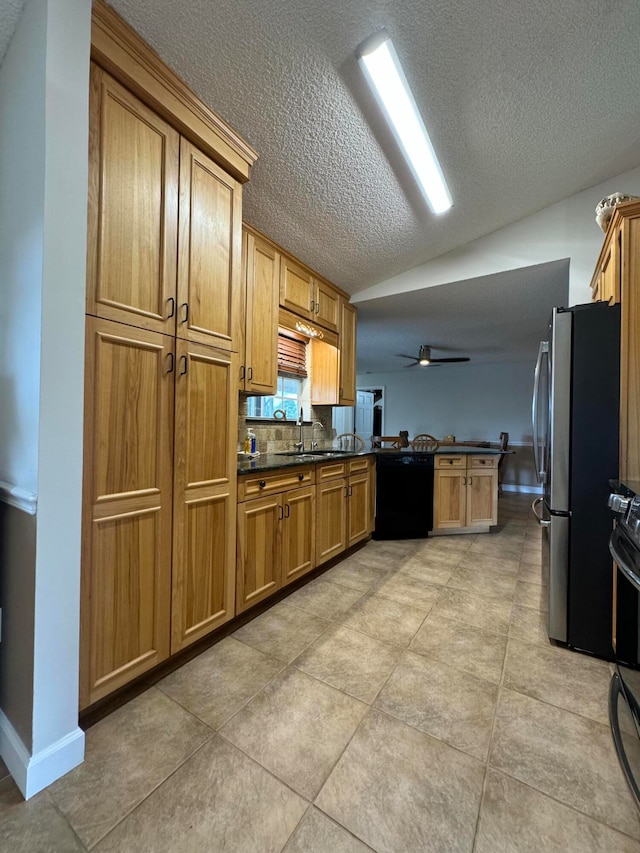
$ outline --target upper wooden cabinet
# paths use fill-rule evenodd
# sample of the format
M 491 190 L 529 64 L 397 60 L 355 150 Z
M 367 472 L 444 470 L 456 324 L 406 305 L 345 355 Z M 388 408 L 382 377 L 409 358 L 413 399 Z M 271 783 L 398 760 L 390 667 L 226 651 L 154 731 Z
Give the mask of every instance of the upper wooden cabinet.
M 314 278 L 313 283 L 313 291 L 312 306 L 315 317 L 315 322 L 324 327 L 336 332 L 339 330 L 340 308 L 340 295 L 332 285 L 320 279 Z
M 307 269 L 291 258 L 283 254 L 280 269 L 280 305 L 302 317 L 313 321 L 324 328 L 337 332 L 339 328 L 339 317 L 340 294 L 331 284 L 315 276 Z
M 621 247 L 622 227 L 618 225 L 607 232 L 607 238 L 599 259 L 597 267 L 591 282 L 592 294 L 592 301 L 605 301 L 612 305 L 620 302 L 621 294 Z
M 281 260 L 280 271 L 280 305 L 300 316 L 309 319 L 314 317 L 312 302 L 313 278 L 310 272 L 290 258 L 284 255 Z
M 356 399 L 356 337 L 357 315 L 356 309 L 345 298 L 340 299 L 340 322 L 339 339 L 340 363 L 339 405 L 346 406 L 355 406 Z
M 175 327 L 179 160 L 179 136 L 176 131 L 98 66 L 92 63 L 90 111 L 87 288 L 87 313 L 172 335 Z
M 242 362 L 240 368 L 240 390 L 263 395 L 275 394 L 277 383 L 277 338 L 278 334 L 280 255 L 271 243 L 245 230 L 243 234 L 243 266 L 246 291 L 245 302 L 245 326 L 244 345 L 241 349 Z
M 640 480 L 640 335 L 638 331 L 640 327 L 640 201 L 631 201 L 619 205 L 614 211 L 595 270 L 591 285 L 594 299 L 606 299 L 611 302 L 620 302 L 621 312 L 620 412 L 620 440 L 619 479 L 624 480 Z
M 177 310 L 176 330 L 179 337 L 229 350 L 237 351 L 243 336 L 241 326 L 242 293 L 241 270 L 241 185 L 187 140 L 182 139 L 180 146 L 180 181 Z
M 91 65 L 91 87 L 89 172 L 87 313 L 237 352 L 243 337 L 241 262 L 241 185 L 214 162 L 99 67 Z

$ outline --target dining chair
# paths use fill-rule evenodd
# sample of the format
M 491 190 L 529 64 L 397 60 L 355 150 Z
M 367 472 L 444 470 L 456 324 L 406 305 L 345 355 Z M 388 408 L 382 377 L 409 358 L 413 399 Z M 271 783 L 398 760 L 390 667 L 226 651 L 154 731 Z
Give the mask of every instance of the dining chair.
M 506 457 L 503 452 L 498 461 L 498 494 L 501 494 L 502 490 L 502 474 L 501 469 Z M 508 450 L 509 433 L 504 431 L 500 433 L 499 448 L 502 452 Z
M 417 434 L 414 438 L 411 443 L 412 450 L 423 451 L 435 451 L 439 446 L 439 441 L 433 436 L 429 434 Z
M 362 437 L 355 433 L 344 433 L 337 436 L 336 439 L 340 450 L 348 450 L 358 452 L 365 449 L 366 443 Z

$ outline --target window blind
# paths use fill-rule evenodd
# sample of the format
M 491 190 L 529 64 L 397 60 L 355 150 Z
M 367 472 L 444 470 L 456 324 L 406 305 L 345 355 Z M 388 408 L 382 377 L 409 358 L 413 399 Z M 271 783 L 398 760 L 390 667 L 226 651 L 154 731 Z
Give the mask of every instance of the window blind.
M 307 377 L 306 360 L 306 346 L 305 342 L 279 334 L 278 337 L 278 356 L 277 360 L 278 372 L 295 376 L 303 377 Z

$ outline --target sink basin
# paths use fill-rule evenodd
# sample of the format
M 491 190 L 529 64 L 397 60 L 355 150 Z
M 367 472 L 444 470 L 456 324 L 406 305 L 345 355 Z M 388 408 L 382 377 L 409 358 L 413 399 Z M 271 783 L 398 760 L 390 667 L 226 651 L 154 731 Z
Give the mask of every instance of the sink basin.
M 306 451 L 302 453 L 298 451 L 284 451 L 278 452 L 274 455 L 281 455 L 291 457 L 298 457 L 303 458 L 307 457 L 326 456 L 330 457 L 335 456 L 350 455 L 350 451 L 328 450 L 324 450 L 320 450 Z

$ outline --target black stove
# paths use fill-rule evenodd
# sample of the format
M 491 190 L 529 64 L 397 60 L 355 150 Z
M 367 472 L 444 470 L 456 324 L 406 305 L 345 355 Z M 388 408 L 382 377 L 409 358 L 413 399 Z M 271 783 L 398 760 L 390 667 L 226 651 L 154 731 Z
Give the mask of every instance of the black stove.
M 615 492 L 610 495 L 609 506 L 616 515 L 616 523 L 610 539 L 609 549 L 614 562 L 613 571 L 613 645 L 617 662 L 610 689 L 609 715 L 616 750 L 622 767 L 637 805 L 640 809 L 640 484 L 627 482 L 616 484 Z

